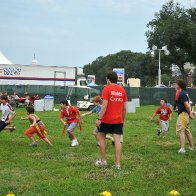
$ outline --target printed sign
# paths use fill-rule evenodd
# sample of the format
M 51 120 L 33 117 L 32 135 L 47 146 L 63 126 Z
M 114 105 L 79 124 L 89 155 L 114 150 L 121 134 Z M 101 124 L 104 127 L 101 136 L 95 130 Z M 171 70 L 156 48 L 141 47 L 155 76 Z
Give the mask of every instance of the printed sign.
M 118 79 L 118 84 L 123 85 L 125 80 L 125 69 L 123 68 L 114 68 L 113 71 L 117 73 Z
M 16 76 L 21 74 L 21 68 L 16 68 L 18 67 L 14 68 L 9 68 L 11 67 L 7 68 L 0 69 L 0 74 L 6 76 Z

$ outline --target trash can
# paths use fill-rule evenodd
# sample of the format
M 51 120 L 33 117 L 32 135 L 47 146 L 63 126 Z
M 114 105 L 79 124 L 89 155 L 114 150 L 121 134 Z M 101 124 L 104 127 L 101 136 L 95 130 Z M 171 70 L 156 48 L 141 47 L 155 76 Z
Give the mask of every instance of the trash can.
M 54 97 L 49 95 L 46 95 L 44 98 L 44 111 L 52 111 L 54 107 Z
M 34 108 L 36 112 L 39 111 L 44 111 L 44 100 L 42 99 L 40 100 L 35 100 L 34 103 Z
M 136 103 L 132 101 L 129 101 L 127 104 L 127 113 L 135 113 L 136 111 Z
M 131 100 L 134 102 L 135 102 L 136 106 L 136 107 L 140 107 L 140 99 L 139 98 L 135 98 Z

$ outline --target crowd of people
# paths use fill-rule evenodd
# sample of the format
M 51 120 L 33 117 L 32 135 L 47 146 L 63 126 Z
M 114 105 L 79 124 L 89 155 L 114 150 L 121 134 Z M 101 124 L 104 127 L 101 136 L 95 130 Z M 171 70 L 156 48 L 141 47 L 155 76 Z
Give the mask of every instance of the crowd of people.
M 26 106 L 33 105 L 35 100 L 39 100 L 40 98 L 38 94 L 32 95 L 34 96 L 29 96 L 29 95 L 26 91 L 22 97 L 19 97 L 17 93 L 15 92 L 12 94 L 8 94 L 8 92 L 0 92 L 0 96 L 2 95 L 6 95 L 8 100 L 8 101 L 12 107 Z
M 115 161 L 114 168 L 121 169 L 121 156 L 123 137 L 123 128 L 125 124 L 127 103 L 128 100 L 125 89 L 117 84 L 117 74 L 114 72 L 109 72 L 106 77 L 107 84 L 103 89 L 101 98 L 98 96 L 94 97 L 93 102 L 95 107 L 89 112 L 81 114 L 81 112 L 75 107 L 69 104 L 68 100 L 61 101 L 61 105 L 60 120 L 71 142 L 72 147 L 79 145 L 79 142 L 75 136 L 74 131 L 78 124 L 80 125 L 80 129 L 82 129 L 83 117 L 96 113 L 97 115 L 96 127 L 93 131 L 96 141 L 100 148 L 100 160 L 96 160 L 96 166 L 101 167 L 107 166 L 106 149 L 106 139 L 111 140 L 115 148 Z M 190 150 L 194 150 L 193 140 L 190 128 L 190 119 L 193 119 L 195 111 L 191 109 L 190 99 L 186 90 L 186 83 L 182 80 L 176 80 L 176 91 L 177 93 L 174 111 L 178 111 L 178 117 L 176 125 L 176 132 L 180 139 L 180 143 L 181 147 L 178 152 L 181 153 L 186 153 L 185 144 L 185 138 L 188 138 Z M 39 138 L 45 141 L 50 146 L 52 146 L 51 141 L 47 138 L 44 123 L 35 113 L 33 106 L 27 106 L 26 109 L 27 114 L 26 117 L 22 117 L 21 120 L 29 120 L 30 124 L 30 128 L 25 131 L 25 135 L 32 141 L 32 146 L 37 146 L 37 140 L 33 137 L 36 133 Z M 158 114 L 159 116 L 157 123 L 162 127 L 156 131 L 158 136 L 162 134 L 164 138 L 166 137 L 169 129 L 169 123 L 172 119 L 172 112 L 170 106 L 164 98 L 160 100 L 160 106 L 151 117 L 151 122 Z M 0 132 L 4 129 L 9 126 L 13 127 L 10 122 L 15 118 L 16 114 L 15 112 L 9 103 L 8 95 L 3 93 L 0 97 L 2 117 L 0 123 Z M 17 100 L 18 97 L 16 92 L 14 95 Z

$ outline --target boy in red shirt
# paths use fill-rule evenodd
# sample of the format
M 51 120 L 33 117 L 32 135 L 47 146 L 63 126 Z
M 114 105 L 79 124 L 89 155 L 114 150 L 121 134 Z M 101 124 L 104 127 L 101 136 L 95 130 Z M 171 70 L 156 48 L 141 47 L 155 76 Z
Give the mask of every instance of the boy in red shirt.
M 70 139 L 72 143 L 71 145 L 72 147 L 80 145 L 79 144 L 77 140 L 73 134 L 73 132 L 77 125 L 80 119 L 80 123 L 82 123 L 81 115 L 79 110 L 75 107 L 69 105 L 68 101 L 66 100 L 61 102 L 61 108 L 60 119 L 64 126 L 67 126 L 67 132 Z M 64 119 L 65 117 L 66 121 L 65 123 Z
M 160 125 L 161 125 L 161 129 L 157 129 L 157 133 L 158 137 L 162 132 L 164 138 L 166 136 L 169 129 L 169 119 L 171 122 L 172 113 L 171 109 L 167 106 L 167 100 L 161 99 L 160 101 L 160 105 L 161 105 L 155 112 L 151 118 L 150 120 L 152 121 L 156 115 L 159 115 Z

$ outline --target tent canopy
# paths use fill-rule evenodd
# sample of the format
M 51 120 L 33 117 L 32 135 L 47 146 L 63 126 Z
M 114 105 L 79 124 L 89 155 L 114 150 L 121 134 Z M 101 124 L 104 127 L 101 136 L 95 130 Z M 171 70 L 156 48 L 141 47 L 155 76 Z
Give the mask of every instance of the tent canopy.
M 5 57 L 1 51 L 0 52 L 0 64 L 14 64 L 12 62 Z

